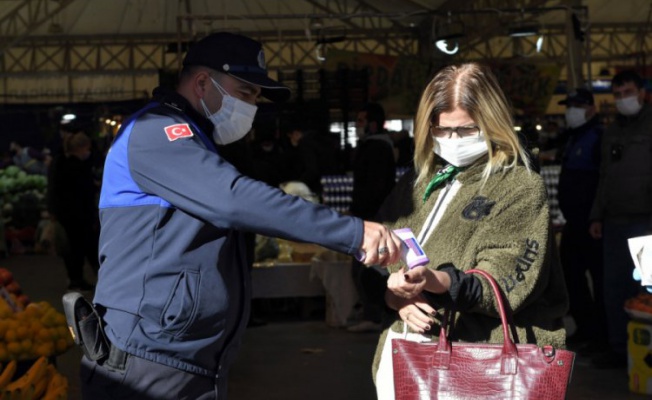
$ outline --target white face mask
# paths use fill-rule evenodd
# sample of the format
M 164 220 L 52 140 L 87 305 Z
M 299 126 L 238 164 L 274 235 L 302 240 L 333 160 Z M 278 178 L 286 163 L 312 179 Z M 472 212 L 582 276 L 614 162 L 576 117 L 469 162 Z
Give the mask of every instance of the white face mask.
M 356 135 L 359 140 L 365 136 L 365 128 L 360 126 L 356 126 Z
M 576 128 L 581 126 L 586 123 L 586 111 L 584 108 L 576 107 L 568 107 L 565 114 L 566 123 L 569 128 Z
M 642 106 L 639 102 L 637 96 L 626 97 L 621 99 L 617 99 L 615 102 L 616 107 L 619 113 L 626 116 L 631 116 L 637 114 L 641 110 Z
M 199 100 L 207 116 L 214 125 L 213 138 L 217 144 L 224 145 L 232 143 L 244 137 L 250 130 L 257 110 L 257 106 L 251 105 L 228 94 L 216 81 L 211 78 L 213 83 L 223 96 L 221 108 L 213 114 L 210 113 L 203 99 Z
M 453 139 L 451 138 L 435 138 L 434 152 L 446 161 L 454 166 L 461 167 L 468 166 L 488 152 L 488 147 L 483 134 L 481 133 L 477 136 Z

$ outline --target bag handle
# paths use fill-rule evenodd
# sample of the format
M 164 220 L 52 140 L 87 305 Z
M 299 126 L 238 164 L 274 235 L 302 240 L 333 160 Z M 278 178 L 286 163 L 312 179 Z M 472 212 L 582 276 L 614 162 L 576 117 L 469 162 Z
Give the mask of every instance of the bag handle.
M 472 269 L 464 272 L 467 274 L 474 274 L 483 276 L 489 283 L 495 296 L 502 325 L 504 339 L 501 360 L 501 374 L 516 374 L 517 370 L 517 357 L 518 359 L 517 349 L 509 333 L 507 319 L 504 306 L 503 298 L 498 285 L 492 276 L 485 271 L 477 269 Z M 451 345 L 448 339 L 446 328 L 450 321 L 450 312 L 447 310 L 440 328 L 439 343 L 436 353 L 434 367 L 442 369 L 449 369 L 451 354 Z

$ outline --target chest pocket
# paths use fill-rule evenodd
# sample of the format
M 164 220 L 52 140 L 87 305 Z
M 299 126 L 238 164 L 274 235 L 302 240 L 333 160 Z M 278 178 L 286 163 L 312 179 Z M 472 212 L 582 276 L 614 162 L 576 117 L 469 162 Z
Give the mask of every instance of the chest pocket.
M 609 168 L 605 177 L 605 191 L 606 206 L 619 214 L 623 213 L 630 214 L 643 214 L 652 212 L 652 135 L 637 135 L 629 138 L 628 142 L 616 140 L 607 143 Z

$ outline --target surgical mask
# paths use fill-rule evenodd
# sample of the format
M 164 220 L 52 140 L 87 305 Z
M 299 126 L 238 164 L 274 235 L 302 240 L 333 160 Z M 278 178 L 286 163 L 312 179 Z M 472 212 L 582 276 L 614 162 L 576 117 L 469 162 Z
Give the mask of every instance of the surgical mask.
M 211 78 L 213 83 L 223 96 L 221 108 L 216 112 L 211 114 L 202 98 L 200 102 L 207 116 L 214 125 L 213 138 L 217 144 L 224 145 L 232 143 L 244 137 L 251 129 L 257 109 L 257 107 L 249 104 L 230 95 L 216 81 Z
M 569 107 L 566 111 L 565 116 L 566 122 L 568 127 L 573 129 L 581 126 L 586 123 L 586 111 L 584 108 L 576 107 Z
M 488 146 L 481 131 L 478 136 L 459 138 L 455 139 L 449 138 L 440 138 L 434 137 L 435 141 L 434 152 L 446 161 L 451 164 L 458 167 L 468 166 L 488 152 Z
M 616 107 L 619 113 L 626 116 L 631 116 L 637 114 L 641 110 L 642 106 L 639 102 L 637 96 L 626 97 L 621 99 L 617 99 L 615 102 Z
M 365 128 L 360 126 L 356 126 L 356 135 L 359 140 L 365 136 Z

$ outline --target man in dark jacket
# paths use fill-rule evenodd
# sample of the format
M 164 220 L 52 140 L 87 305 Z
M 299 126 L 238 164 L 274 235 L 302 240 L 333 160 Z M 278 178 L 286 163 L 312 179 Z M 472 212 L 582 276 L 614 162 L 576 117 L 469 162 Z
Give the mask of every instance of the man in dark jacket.
M 566 221 L 563 229 L 560 246 L 560 255 L 569 294 L 570 312 L 577 326 L 575 333 L 569 339 L 569 345 L 576 345 L 580 351 L 594 351 L 603 349 L 606 344 L 606 337 L 603 295 L 603 278 L 602 241 L 591 237 L 589 233 L 589 213 L 595 197 L 599 179 L 600 145 L 603 130 L 595 107 L 593 95 L 587 89 L 577 88 L 558 103 L 566 106 L 566 121 L 567 129 L 557 138 L 563 142 L 561 149 L 561 170 L 558 189 L 559 206 Z
M 631 237 L 650 235 L 652 216 L 652 192 L 650 188 L 652 180 L 652 107 L 645 102 L 646 92 L 643 79 L 633 71 L 627 70 L 619 73 L 612 78 L 612 91 L 618 113 L 614 122 L 606 129 L 602 139 L 600 177 L 596 198 L 591 213 L 590 233 L 595 238 L 602 238 L 604 243 L 604 298 L 608 325 L 609 351 L 594 358 L 594 364 L 599 367 L 614 367 L 625 368 L 627 364 L 627 324 L 629 319 L 623 308 L 624 302 L 641 291 L 640 284 L 632 279 L 631 272 L 634 268 L 627 241 Z

